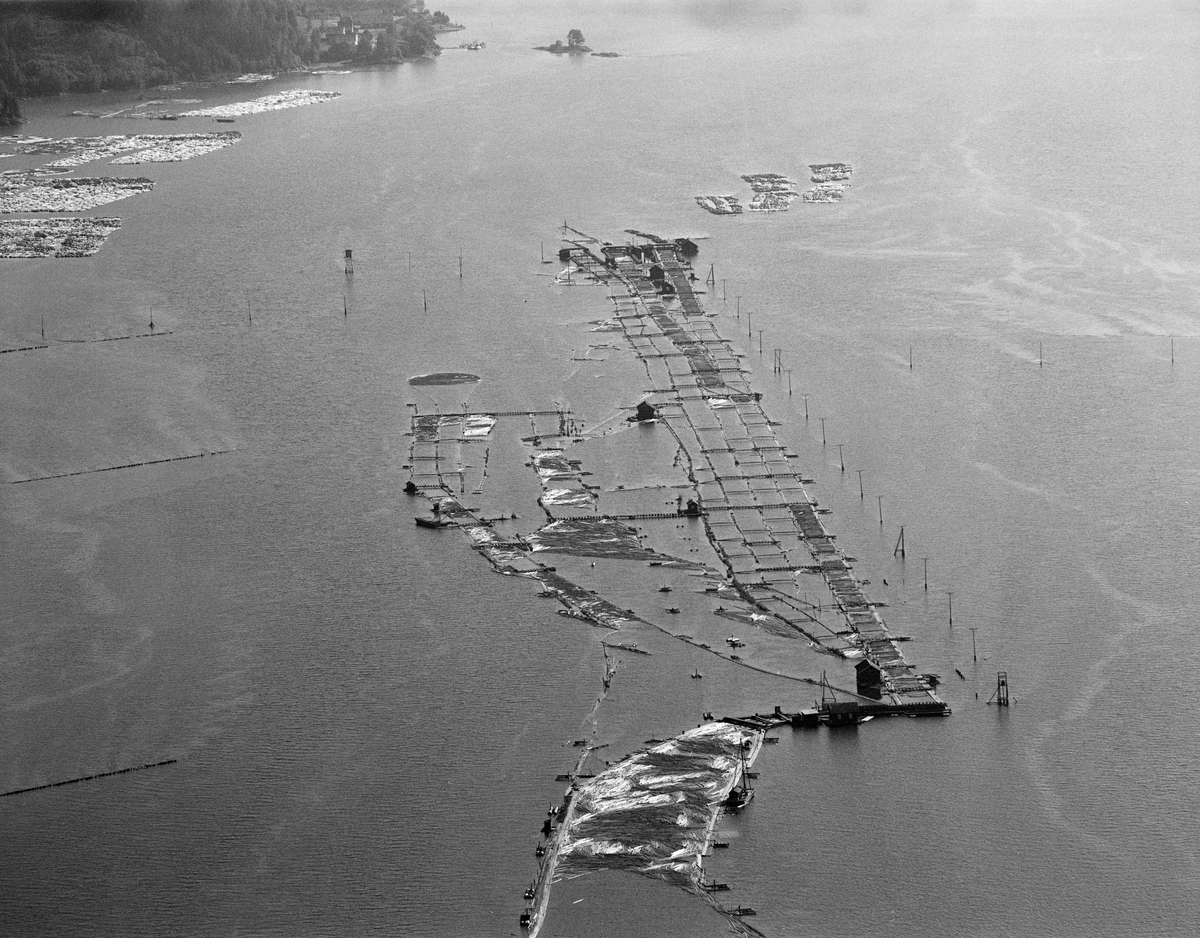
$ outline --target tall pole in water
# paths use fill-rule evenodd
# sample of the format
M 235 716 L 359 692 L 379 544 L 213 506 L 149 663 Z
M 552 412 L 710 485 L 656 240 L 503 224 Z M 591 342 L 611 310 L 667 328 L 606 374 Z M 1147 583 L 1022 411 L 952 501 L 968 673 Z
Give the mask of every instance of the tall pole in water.
M 909 363 L 910 371 L 913 370 L 913 350 L 910 344 L 909 355 Z
M 822 443 L 824 447 L 826 445 L 826 441 L 825 424 L 826 418 L 819 418 L 821 424 L 822 432 Z
M 740 294 L 736 298 L 736 318 L 740 321 Z
M 248 320 L 251 324 L 252 322 L 251 301 L 249 295 L 247 298 Z
M 788 381 L 788 389 L 789 397 L 792 396 L 792 369 L 787 369 Z
M 953 597 L 953 591 L 948 591 L 949 611 L 949 626 L 952 627 L 953 625 L 953 605 L 952 601 Z
M 845 469 L 843 453 L 843 448 L 844 444 L 837 444 L 839 452 L 839 457 L 841 472 L 845 473 Z
M 927 593 L 928 589 L 928 557 L 923 557 L 924 589 Z
M 860 502 L 864 499 L 863 481 L 862 476 L 863 472 L 862 468 L 857 470 L 860 492 Z
M 808 394 L 803 395 L 805 411 L 805 420 L 807 423 L 809 419 L 808 398 Z
M 763 353 L 763 330 L 758 330 L 759 338 L 759 347 L 760 357 Z
M 882 494 L 877 497 L 878 502 L 879 518 L 881 527 L 883 526 L 882 503 Z
M 428 308 L 427 305 L 427 299 L 426 290 L 424 289 L 422 290 L 423 298 L 423 309 L 426 313 Z
M 462 249 L 460 248 L 458 260 L 459 264 L 459 276 L 461 280 L 463 277 L 463 260 Z
M 977 661 L 976 648 L 976 638 L 975 634 L 978 627 L 969 627 L 972 634 L 972 643 L 973 661 Z

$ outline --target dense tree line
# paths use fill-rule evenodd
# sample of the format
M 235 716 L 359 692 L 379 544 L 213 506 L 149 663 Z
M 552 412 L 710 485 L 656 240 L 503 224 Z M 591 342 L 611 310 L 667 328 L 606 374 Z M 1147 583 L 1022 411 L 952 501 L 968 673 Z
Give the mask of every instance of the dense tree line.
M 7 87 L 4 82 L 0 80 L 0 127 L 15 125 L 21 121 L 21 114 L 17 98 Z
M 0 125 L 19 118 L 16 96 L 138 88 L 186 80 L 200 80 L 247 72 L 276 72 L 319 61 L 320 53 L 316 35 L 303 26 L 298 0 L 10 0 L 0 3 Z M 385 39 L 367 47 L 374 59 L 418 56 L 437 49 L 430 15 L 421 0 L 404 0 L 389 5 L 406 17 Z

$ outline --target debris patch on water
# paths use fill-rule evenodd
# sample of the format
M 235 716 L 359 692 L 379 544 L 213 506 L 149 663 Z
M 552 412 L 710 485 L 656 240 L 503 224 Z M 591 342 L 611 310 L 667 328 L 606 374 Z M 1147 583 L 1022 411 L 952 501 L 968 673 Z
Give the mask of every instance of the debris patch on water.
M 534 453 L 531 461 L 543 488 L 543 494 L 540 500 L 544 510 L 553 517 L 549 511 L 550 507 L 564 507 L 583 510 L 594 515 L 597 497 L 582 481 L 583 472 L 578 460 L 570 460 L 559 450 L 542 450 Z
M 824 203 L 841 201 L 853 170 L 849 163 L 836 162 L 809 165 L 812 181 L 818 184 L 801 194 L 795 190 L 795 180 L 778 173 L 743 173 L 740 178 L 750 186 L 754 194 L 748 205 L 749 211 L 759 213 L 787 212 L 792 202 L 799 197 L 806 203 Z M 743 210 L 738 198 L 732 195 L 706 195 L 694 197 L 697 204 L 711 213 L 721 215 L 740 214 Z
M 712 214 L 723 215 L 742 214 L 742 208 L 737 197 L 730 195 L 703 195 L 694 197 L 697 204 Z
M 701 858 L 710 840 L 712 828 L 742 770 L 743 756 L 749 761 L 762 734 L 754 730 L 725 723 L 709 723 L 622 760 L 575 789 L 570 813 L 559 834 L 557 875 L 568 877 L 606 869 L 624 870 L 658 878 L 693 890 L 698 887 L 701 876 Z
M 96 177 L 82 178 L 18 181 L 0 180 L 0 213 L 71 212 L 84 211 L 154 189 L 154 181 L 145 177 L 129 178 Z
M 0 258 L 81 257 L 95 254 L 110 234 L 122 226 L 119 218 L 86 218 L 59 218 L 8 220 L 0 221 Z
M 812 182 L 822 183 L 845 180 L 849 179 L 853 171 L 851 164 L 839 162 L 820 164 L 809 164 Z
M 248 101 L 191 110 L 179 113 L 181 117 L 233 117 L 330 101 L 340 96 L 340 92 L 333 92 L 302 89 L 295 89 L 264 96 Z
M 787 177 L 776 173 L 760 173 L 756 174 L 742 174 L 741 179 L 750 185 L 753 191 L 757 193 L 766 192 L 781 192 L 789 190 L 796 183 Z
M 803 194 L 803 201 L 810 203 L 829 203 L 841 201 L 849 184 L 823 183 L 806 190 Z
M 60 158 L 46 165 L 52 168 L 67 169 L 137 150 L 145 152 L 112 160 L 113 164 L 131 164 L 143 162 L 178 162 L 231 145 L 241 139 L 240 132 L 226 132 L 171 134 L 126 134 L 53 139 L 43 138 L 16 138 L 18 145 L 15 152 L 24 155 L 56 155 Z
M 753 212 L 779 212 L 788 211 L 793 200 L 797 197 L 799 193 L 791 192 L 767 191 L 757 193 L 752 199 L 749 205 L 749 210 Z
M 142 142 L 157 141 L 150 148 L 112 160 L 110 165 L 128 165 L 152 162 L 179 162 L 235 144 L 242 138 L 239 131 L 202 134 L 193 134 L 162 136 L 152 138 L 148 135 L 144 137 Z
M 636 530 L 613 519 L 585 517 L 554 521 L 527 537 L 534 552 L 549 551 L 578 556 L 631 560 L 652 560 L 663 558 L 656 552 L 641 546 Z

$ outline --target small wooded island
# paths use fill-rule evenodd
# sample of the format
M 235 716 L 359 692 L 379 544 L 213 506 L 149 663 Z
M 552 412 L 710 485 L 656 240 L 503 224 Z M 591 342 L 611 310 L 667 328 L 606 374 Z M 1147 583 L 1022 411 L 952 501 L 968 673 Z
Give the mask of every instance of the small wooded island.
M 545 51 L 555 54 L 586 54 L 592 51 L 589 47 L 584 44 L 585 40 L 582 31 L 578 29 L 572 29 L 568 32 L 566 45 L 560 40 L 556 40 L 551 46 L 535 47 L 538 51 Z

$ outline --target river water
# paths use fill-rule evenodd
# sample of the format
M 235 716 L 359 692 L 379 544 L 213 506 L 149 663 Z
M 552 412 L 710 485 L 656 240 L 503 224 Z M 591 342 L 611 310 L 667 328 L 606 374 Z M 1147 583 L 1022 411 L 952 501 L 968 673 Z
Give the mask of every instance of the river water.
M 8 481 L 196 453 L 229 453 L 157 466 L 0 487 L 0 788 L 8 790 L 170 758 L 172 767 L 0 799 L 0 933 L 15 935 L 513 935 L 545 806 L 559 797 L 601 686 L 600 632 L 557 615 L 529 582 L 496 576 L 457 535 L 415 530 L 406 497 L 409 405 L 432 406 L 409 376 L 447 369 L 481 375 L 461 400 L 496 411 L 567 404 L 589 426 L 636 402 L 644 382 L 623 352 L 593 366 L 571 360 L 611 308 L 602 290 L 551 285 L 561 223 L 616 241 L 626 228 L 703 238 L 696 268 L 719 280 L 705 300 L 727 336 L 739 336 L 781 440 L 797 451 L 836 532 L 919 668 L 942 674 L 950 720 L 877 720 L 851 733 L 786 733 L 760 756 L 758 799 L 725 829 L 734 846 L 710 862 L 766 935 L 1186 935 L 1200 916 L 1197 661 L 1194 518 L 1200 501 L 1200 238 L 1193 212 L 1200 199 L 1200 17 L 1194 5 L 1093 3 L 824 3 L 472 3 L 451 11 L 487 48 L 393 70 L 283 79 L 274 86 L 341 91 L 336 102 L 239 118 L 240 144 L 184 163 L 96 169 L 155 178 L 155 191 L 106 207 L 124 226 L 92 259 L 3 262 L 0 345 L 31 345 L 44 318 L 50 349 L 0 356 L 0 473 Z M 628 656 L 594 719 L 615 753 L 722 713 L 811 705 L 811 689 L 707 661 L 705 681 L 687 681 L 695 652 L 665 638 L 641 637 L 654 656 Z M 700 901 L 649 880 L 603 873 L 556 886 L 545 935 L 719 935 L 725 924 Z M 749 193 L 740 172 L 781 172 L 803 181 L 806 164 L 835 159 L 856 167 L 845 201 L 772 215 L 708 216 L 692 202 L 696 194 Z M 520 445 L 496 436 L 491 494 L 534 524 L 536 488 Z M 148 129 L 68 116 L 84 99 L 29 102 L 25 132 L 54 137 Z M 573 29 L 620 58 L 558 58 L 531 50 Z M 847 667 L 796 651 L 795 673 L 852 681 Z M 169 337 L 112 343 L 61 342 L 143 332 L 150 319 Z M 987 706 L 998 670 L 1008 671 L 1013 707 Z M 210 89 L 205 104 L 251 96 L 246 89 Z M 794 389 L 768 362 L 781 347 Z M 620 578 L 588 585 L 620 595 Z M 892 555 L 903 524 L 908 558 Z M 199 118 L 169 128 L 213 129 Z

